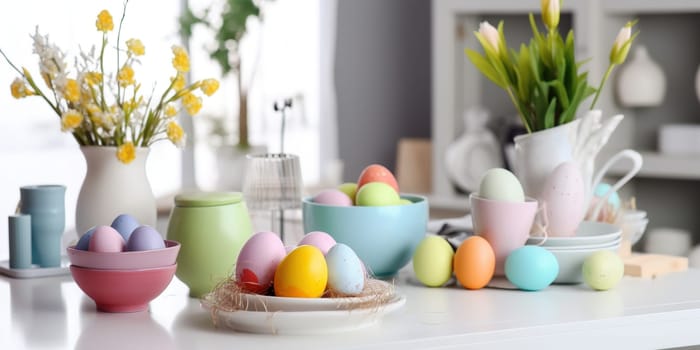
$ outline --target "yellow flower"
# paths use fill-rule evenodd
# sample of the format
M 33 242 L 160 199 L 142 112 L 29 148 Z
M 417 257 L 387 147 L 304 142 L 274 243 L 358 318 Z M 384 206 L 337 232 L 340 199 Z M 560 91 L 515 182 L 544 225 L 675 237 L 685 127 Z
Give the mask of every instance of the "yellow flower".
M 87 83 L 89 86 L 93 86 L 99 84 L 102 80 L 102 73 L 98 72 L 91 71 L 86 73 L 85 78 L 84 78 Z
M 78 82 L 74 79 L 67 79 L 64 88 L 63 95 L 66 100 L 74 103 L 80 101 L 80 88 Z
M 167 104 L 165 108 L 164 112 L 167 117 L 173 117 L 177 114 L 177 110 L 175 106 L 172 104 Z
M 101 113 L 102 112 L 99 106 L 96 105 L 91 103 L 86 106 L 86 108 L 89 114 L 95 116 Z
M 185 88 L 185 80 L 183 75 L 179 73 L 173 78 L 171 78 L 171 83 L 172 81 L 174 91 L 179 91 Z
M 173 67 L 179 72 L 185 72 L 189 71 L 190 66 L 189 59 L 187 52 L 181 46 L 173 45 L 172 47 L 172 51 L 174 55 L 172 62 Z
M 117 148 L 117 156 L 118 160 L 125 164 L 128 164 L 135 159 L 136 154 L 134 144 L 131 142 L 127 142 Z
M 98 31 L 107 32 L 113 30 L 114 25 L 113 22 L 111 14 L 106 10 L 102 10 L 98 15 L 96 23 L 96 27 Z
M 72 132 L 75 128 L 79 127 L 83 120 L 83 117 L 81 113 L 72 109 L 68 109 L 61 117 L 61 130 L 65 132 Z
M 201 86 L 201 90 L 205 95 L 210 96 L 211 96 L 218 90 L 219 86 L 219 82 L 215 79 L 206 79 L 202 81 Z
M 170 121 L 167 126 L 167 131 L 166 131 L 168 139 L 175 145 L 179 147 L 183 147 L 185 140 L 185 135 L 183 130 L 181 126 L 175 121 Z
M 130 85 L 134 83 L 134 72 L 132 68 L 129 66 L 125 65 L 119 70 L 118 75 L 118 81 L 120 86 L 124 87 Z
M 201 98 L 191 93 L 188 93 L 183 96 L 182 101 L 183 104 L 188 113 L 193 116 L 198 113 L 202 106 L 202 102 Z
M 20 78 L 17 78 L 12 82 L 11 87 L 11 93 L 14 98 L 17 99 L 23 98 L 29 96 L 34 95 L 33 91 L 29 89 L 24 80 Z
M 127 39 L 126 44 L 128 49 L 128 53 L 136 56 L 140 56 L 145 54 L 145 48 L 142 42 L 138 39 L 133 38 L 128 40 Z

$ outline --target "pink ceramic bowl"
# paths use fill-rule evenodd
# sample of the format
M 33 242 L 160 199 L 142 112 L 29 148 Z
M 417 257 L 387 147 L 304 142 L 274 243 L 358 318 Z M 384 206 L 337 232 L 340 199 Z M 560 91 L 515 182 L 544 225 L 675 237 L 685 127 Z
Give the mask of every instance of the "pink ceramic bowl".
M 122 270 L 145 269 L 169 266 L 175 264 L 180 249 L 180 245 L 177 241 L 165 240 L 166 248 L 153 250 L 139 251 L 131 251 L 115 253 L 110 253 L 87 251 L 76 249 L 72 247 L 67 248 L 68 257 L 72 265 L 82 267 L 96 269 Z
M 148 303 L 159 295 L 168 286 L 174 275 L 177 265 L 173 264 L 169 266 L 146 269 L 124 270 L 109 270 L 85 268 L 73 265 L 70 266 L 71 273 L 78 286 L 91 298 L 95 301 L 98 310 L 106 312 L 136 312 L 148 309 Z

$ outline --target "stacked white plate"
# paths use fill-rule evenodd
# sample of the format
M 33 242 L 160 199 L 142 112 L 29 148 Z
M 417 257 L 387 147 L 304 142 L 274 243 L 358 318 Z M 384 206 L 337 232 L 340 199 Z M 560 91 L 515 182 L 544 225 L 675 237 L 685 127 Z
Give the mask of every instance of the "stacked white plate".
M 559 274 L 553 283 L 583 283 L 582 266 L 585 259 L 596 251 L 607 250 L 615 252 L 619 249 L 622 239 L 622 231 L 616 226 L 602 222 L 584 221 L 579 227 L 575 236 L 567 237 L 530 237 L 525 244 L 532 245 L 539 245 L 551 252 L 556 258 L 559 264 Z

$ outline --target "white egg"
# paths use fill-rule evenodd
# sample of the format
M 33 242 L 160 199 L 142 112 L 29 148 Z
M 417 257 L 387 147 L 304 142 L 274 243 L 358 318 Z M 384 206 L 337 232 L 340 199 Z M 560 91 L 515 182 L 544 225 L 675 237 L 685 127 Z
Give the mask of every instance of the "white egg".
M 585 200 L 583 179 L 579 169 L 573 162 L 564 162 L 555 168 L 548 177 L 539 200 L 541 206 L 545 206 L 547 231 L 548 235 L 553 236 L 574 236 L 579 225 L 584 217 L 585 212 L 584 201 Z
M 479 196 L 485 199 L 512 202 L 523 202 L 525 198 L 524 192 L 522 186 L 516 176 L 508 170 L 500 168 L 492 168 L 485 173 L 481 179 L 479 191 Z

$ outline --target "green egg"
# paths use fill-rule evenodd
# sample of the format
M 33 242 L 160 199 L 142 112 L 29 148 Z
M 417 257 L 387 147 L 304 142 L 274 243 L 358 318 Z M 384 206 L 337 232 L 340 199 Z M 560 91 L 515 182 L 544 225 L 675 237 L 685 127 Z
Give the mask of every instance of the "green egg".
M 347 182 L 349 183 L 344 183 L 337 187 L 339 188 L 337 189 L 344 193 L 353 200 L 353 205 L 356 194 L 357 188 L 357 184 L 352 182 Z
M 515 175 L 506 169 L 498 168 L 492 168 L 485 173 L 480 181 L 479 196 L 485 199 L 501 201 L 516 202 L 523 202 L 525 198 L 523 189 L 519 181 Z
M 398 205 L 400 200 L 399 194 L 394 189 L 394 188 L 387 184 L 382 182 L 371 182 L 364 185 L 358 190 L 356 198 L 356 205 L 361 206 L 383 206 Z
M 413 256 L 413 266 L 415 274 L 418 280 L 425 285 L 431 287 L 438 287 L 443 285 L 451 278 L 453 270 L 453 261 L 454 251 L 448 242 L 444 238 L 437 236 L 431 235 L 424 238 L 417 247 Z
M 620 281 L 624 274 L 624 264 L 622 260 L 618 255 L 611 251 L 597 251 L 586 258 L 582 266 L 583 278 L 587 285 L 596 290 L 607 290 L 613 288 Z

